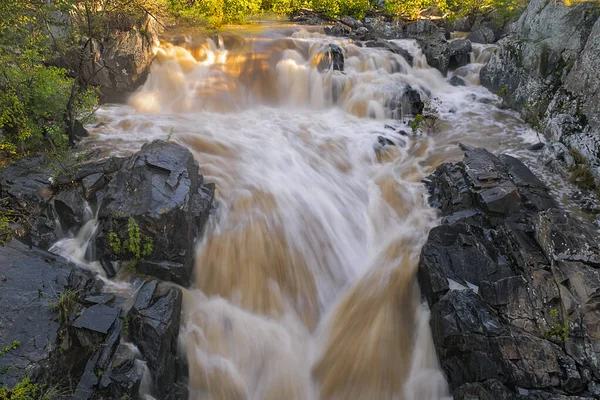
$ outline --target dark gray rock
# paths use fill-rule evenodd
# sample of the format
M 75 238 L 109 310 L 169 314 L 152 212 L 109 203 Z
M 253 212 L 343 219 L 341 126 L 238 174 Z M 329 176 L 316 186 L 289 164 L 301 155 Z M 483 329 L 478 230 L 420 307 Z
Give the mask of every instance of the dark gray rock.
M 6 385 L 11 387 L 27 375 L 38 380 L 44 373 L 44 369 L 52 364 L 52 354 L 57 348 L 60 326 L 56 313 L 51 309 L 51 305 L 57 301 L 57 295 L 65 290 L 70 269 L 66 261 L 44 251 L 29 248 L 20 242 L 13 240 L 0 247 L 0 310 L 0 349 L 10 346 L 15 340 L 19 343 L 15 349 L 8 351 L 0 357 L 0 386 Z
M 393 94 L 390 99 L 386 103 L 386 107 L 391 113 L 391 117 L 394 119 L 402 119 L 407 116 L 413 116 L 418 114 L 422 114 L 425 106 L 424 97 L 419 90 L 407 85 L 401 88 L 398 92 Z
M 129 314 L 130 326 L 134 342 L 139 348 L 141 353 L 148 362 L 148 366 L 152 372 L 156 394 L 164 394 L 168 389 L 168 383 L 175 381 L 176 361 L 174 356 L 177 352 L 177 343 L 181 310 L 182 298 L 181 290 L 174 287 L 159 286 L 155 280 L 151 282 L 145 282 L 139 290 L 135 303 Z
M 470 59 L 472 48 L 471 41 L 466 39 L 457 39 L 449 42 L 447 51 L 448 61 L 448 69 L 455 69 L 466 65 L 470 63 Z
M 389 41 L 381 39 L 371 40 L 364 43 L 365 47 L 385 48 L 396 54 L 401 55 L 409 64 L 411 67 L 413 64 L 413 57 L 408 51 L 393 43 Z M 405 72 L 401 70 L 397 72 Z
M 344 70 L 344 54 L 342 48 L 337 45 L 333 44 L 328 44 L 324 50 L 322 50 L 323 56 L 317 67 L 320 73 L 327 70 L 342 71 Z
M 61 192 L 53 198 L 54 209 L 59 219 L 62 229 L 66 231 L 73 230 L 74 233 L 80 228 L 85 221 L 87 203 L 79 187 L 74 187 L 72 188 Z M 90 212 L 88 217 L 91 217 L 91 210 Z
M 466 38 L 473 43 L 488 44 L 494 43 L 496 39 L 495 35 L 493 30 L 487 27 L 482 27 L 472 32 Z
M 181 285 L 187 285 L 191 281 L 190 270 L 180 263 L 165 261 L 142 260 L 136 267 L 138 271 L 144 274 L 156 277 L 164 281 L 169 281 Z
M 460 76 L 454 75 L 449 81 L 449 83 L 453 86 L 467 86 L 466 81 L 462 78 Z
M 96 304 L 84 310 L 82 314 L 74 321 L 73 326 L 76 328 L 84 329 L 103 334 L 107 334 L 109 330 L 113 325 L 117 317 L 119 310 L 115 308 L 101 304 Z
M 507 155 L 497 157 L 481 149 L 466 149 L 464 161 L 453 165 L 442 165 L 425 182 L 429 190 L 431 203 L 442 215 L 442 224 L 431 231 L 422 251 L 418 277 L 423 294 L 431 306 L 431 323 L 433 338 L 441 365 L 457 399 L 525 399 L 586 398 L 590 396 L 590 384 L 599 378 L 597 363 L 591 361 L 599 356 L 600 312 L 595 305 L 600 288 L 600 253 L 597 236 L 588 227 L 559 210 L 548 189 L 523 163 Z
M 50 180 L 51 174 L 51 162 L 42 157 L 29 157 L 17 161 L 14 163 L 3 168 L 0 172 L 0 192 L 5 196 L 7 195 L 28 204 L 45 204 L 50 198 L 52 193 Z
M 202 232 L 210 211 L 214 188 L 209 185 L 203 185 L 203 178 L 191 153 L 183 147 L 163 141 L 155 141 L 143 146 L 141 150 L 130 158 L 114 176 L 108 185 L 99 215 L 101 223 L 101 232 L 96 241 L 98 249 L 109 249 L 109 232 L 115 232 L 123 241 L 129 238 L 128 226 L 131 217 L 139 228 L 141 241 L 152 240 L 152 253 L 145 255 L 144 259 L 160 263 L 164 261 L 171 262 L 163 265 L 184 266 L 188 273 L 172 272 L 173 277 L 191 277 L 194 256 L 195 242 Z

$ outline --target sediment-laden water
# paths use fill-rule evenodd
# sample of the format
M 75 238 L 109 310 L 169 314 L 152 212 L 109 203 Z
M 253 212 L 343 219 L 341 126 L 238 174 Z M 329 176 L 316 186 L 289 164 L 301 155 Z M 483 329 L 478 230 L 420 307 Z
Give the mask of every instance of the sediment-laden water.
M 194 286 L 185 293 L 181 345 L 189 361 L 190 399 L 384 399 L 417 400 L 443 399 L 449 394 L 433 348 L 426 307 L 422 305 L 415 276 L 420 250 L 436 220 L 435 211 L 428 206 L 422 179 L 443 162 L 460 159 L 459 143 L 486 147 L 494 152 L 509 151 L 527 157 L 526 147 L 539 139 L 511 112 L 496 108 L 497 97 L 478 85 L 478 72 L 494 47 L 475 46 L 471 64 L 454 72 L 467 80 L 468 86 L 452 87 L 438 71 L 430 68 L 415 42 L 399 40 L 394 43 L 412 53 L 413 66 L 401 56 L 384 49 L 360 47 L 350 41 L 295 27 L 275 27 L 252 33 L 227 34 L 211 37 L 190 35 L 161 45 L 147 81 L 126 105 L 107 105 L 98 110 L 99 124 L 92 128 L 88 143 L 111 154 L 135 151 L 145 142 L 160 138 L 175 141 L 193 151 L 206 181 L 217 184 L 217 208 L 197 252 Z M 416 92 L 425 100 L 425 110 L 430 116 L 414 136 L 406 113 Z M 344 61 L 343 71 L 333 69 L 341 51 Z

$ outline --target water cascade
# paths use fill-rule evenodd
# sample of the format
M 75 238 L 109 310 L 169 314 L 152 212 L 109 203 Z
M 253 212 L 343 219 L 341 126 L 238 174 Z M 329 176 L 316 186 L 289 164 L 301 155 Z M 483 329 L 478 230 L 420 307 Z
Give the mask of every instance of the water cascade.
M 491 49 L 475 47 L 471 65 L 454 72 L 465 77 L 469 85 L 455 88 L 436 70 L 430 69 L 415 41 L 393 41 L 412 55 L 412 61 L 385 49 L 361 47 L 348 40 L 328 37 L 318 32 L 285 27 L 250 35 L 224 34 L 214 37 L 191 36 L 160 46 L 147 81 L 130 99 L 129 105 L 106 105 L 98 112 L 102 123 L 91 130 L 90 144 L 111 153 L 137 150 L 142 143 L 158 138 L 172 140 L 192 150 L 207 181 L 217 183 L 217 209 L 197 252 L 194 286 L 184 293 L 184 317 L 179 337 L 189 363 L 190 399 L 346 399 L 438 400 L 450 396 L 433 348 L 426 305 L 421 304 L 416 278 L 420 249 L 437 220 L 434 210 L 429 207 L 421 180 L 441 163 L 459 158 L 458 142 L 517 152 L 534 136 L 513 114 L 490 105 L 496 97 L 477 85 L 479 67 L 488 60 Z M 436 119 L 413 134 L 409 123 L 415 108 L 436 114 Z

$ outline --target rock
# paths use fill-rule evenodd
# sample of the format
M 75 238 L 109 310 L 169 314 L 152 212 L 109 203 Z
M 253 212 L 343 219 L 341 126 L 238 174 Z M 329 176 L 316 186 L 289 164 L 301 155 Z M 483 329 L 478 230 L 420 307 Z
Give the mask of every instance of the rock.
M 533 151 L 538 151 L 542 150 L 545 146 L 545 143 L 539 142 L 528 147 L 528 150 Z
M 151 254 L 145 254 L 142 259 L 157 262 L 166 261 L 172 263 L 162 265 L 183 265 L 188 273 L 173 271 L 172 276 L 183 277 L 190 277 L 194 259 L 195 241 L 201 234 L 209 214 L 213 193 L 212 186 L 204 185 L 198 166 L 190 152 L 181 146 L 162 141 L 155 141 L 143 146 L 141 150 L 129 158 L 109 182 L 99 214 L 101 226 L 97 241 L 97 249 L 110 249 L 109 233 L 113 232 L 124 241 L 129 239 L 129 228 L 132 223 L 140 229 L 140 254 L 142 244 L 150 241 Z M 181 281 L 182 285 L 190 283 Z
M 14 349 L 5 352 L 0 358 L 0 385 L 12 387 L 24 376 L 31 376 L 33 380 L 39 380 L 44 374 L 43 368 L 51 363 L 52 355 L 59 338 L 60 324 L 51 306 L 57 300 L 56 296 L 65 290 L 70 269 L 66 261 L 44 251 L 29 248 L 16 240 L 12 240 L 0 247 L 0 314 L 2 322 L 0 326 L 0 349 L 10 346 L 15 340 L 19 343 Z
M 352 33 L 359 34 L 368 33 L 368 29 L 361 27 L 357 29 L 354 33 L 350 27 L 342 23 L 336 22 L 332 28 L 326 27 L 324 30 L 327 35 L 339 37 L 347 37 Z
M 600 355 L 600 312 L 595 305 L 600 286 L 600 252 L 597 235 L 588 227 L 557 208 L 547 187 L 520 161 L 507 155 L 497 157 L 484 150 L 465 147 L 465 158 L 461 163 L 440 166 L 425 182 L 429 191 L 431 205 L 439 209 L 442 217 L 441 225 L 432 229 L 422 250 L 418 276 L 423 295 L 430 305 L 432 334 L 442 368 L 457 399 L 529 399 L 588 398 L 591 383 L 600 377 L 597 364 L 591 361 Z M 575 397 L 563 396 L 556 393 L 566 393 Z
M 488 44 L 494 43 L 496 38 L 493 30 L 487 27 L 482 27 L 472 32 L 466 38 L 473 43 Z
M 402 119 L 406 116 L 413 116 L 418 114 L 422 114 L 425 106 L 421 92 L 408 85 L 400 89 L 399 93 L 394 93 L 386 103 L 386 108 L 391 111 L 392 119 Z
M 92 216 L 88 205 L 79 188 L 75 187 L 61 192 L 53 198 L 54 208 L 56 212 L 63 230 L 77 232 L 86 219 L 90 219 Z
M 449 45 L 447 50 L 448 62 L 448 68 L 455 69 L 466 65 L 470 63 L 470 57 L 472 49 L 471 41 L 464 39 L 449 41 Z
M 568 149 L 564 144 L 556 142 L 546 144 L 542 150 L 539 157 L 540 161 L 541 162 L 552 170 L 559 173 L 566 175 L 570 169 L 575 165 L 575 161 Z
M 87 130 L 80 121 L 76 120 L 75 122 L 74 120 L 74 125 L 70 136 L 71 138 L 76 140 L 80 140 L 89 136 L 89 132 Z
M 543 130 L 550 140 L 564 143 L 568 149 L 574 148 L 590 160 L 592 166 L 600 166 L 600 116 L 598 90 L 600 83 L 594 66 L 600 62 L 600 9 L 589 1 L 566 6 L 563 2 L 545 0 L 532 0 L 517 22 L 513 26 L 509 35 L 498 42 L 499 49 L 482 69 L 480 76 L 481 84 L 495 93 L 502 92 L 504 105 L 520 111 L 526 118 Z M 564 168 L 555 168 L 564 172 Z
M 117 318 L 118 310 L 112 307 L 101 304 L 96 304 L 84 310 L 82 314 L 74 321 L 73 326 L 80 329 L 85 329 L 103 334 L 107 334 Z
M 8 195 L 20 201 L 32 204 L 44 204 L 50 199 L 52 192 L 50 178 L 51 174 L 50 170 L 51 162 L 43 157 L 29 157 L 17 161 L 14 163 L 5 167 L 0 173 L 0 191 L 4 196 Z
M 437 69 L 445 76 L 448 71 L 449 62 L 448 53 L 448 43 L 444 38 L 436 37 L 431 37 L 429 38 L 418 38 L 417 41 L 425 56 L 430 67 Z
M 83 80 L 95 86 L 99 86 L 103 100 L 115 101 L 134 91 L 144 80 L 154 57 L 153 48 L 158 41 L 158 36 L 160 29 L 160 24 L 148 14 L 130 29 L 115 30 L 100 42 L 94 39 L 88 42 L 83 42 L 82 45 L 87 44 L 84 51 L 94 55 L 86 59 L 83 66 L 78 72 Z M 66 59 L 58 60 L 57 64 L 68 69 L 78 68 L 80 52 L 78 49 L 67 55 Z
M 156 277 L 164 281 L 170 281 L 183 286 L 188 285 L 191 280 L 190 269 L 185 267 L 183 264 L 166 261 L 141 260 L 135 268 L 141 273 Z
M 467 86 L 466 81 L 462 78 L 460 76 L 454 75 L 449 81 L 450 85 L 455 86 Z
M 431 36 L 435 35 L 439 33 L 441 29 L 435 24 L 428 20 L 424 19 L 408 24 L 404 27 L 406 34 L 410 37 L 424 36 L 426 35 Z
M 408 63 L 412 68 L 413 64 L 413 56 L 405 49 L 389 41 L 381 39 L 372 40 L 365 42 L 365 47 L 374 47 L 385 48 L 396 54 L 402 56 Z M 402 70 L 398 72 L 403 72 Z
M 155 392 L 162 398 L 169 388 L 168 383 L 175 381 L 175 373 L 176 363 L 173 355 L 177 353 L 177 345 L 180 321 L 182 298 L 181 290 L 173 287 L 159 286 L 157 281 L 145 282 L 139 290 L 137 298 L 129 314 L 131 322 L 130 328 L 135 341 L 141 353 L 148 362 L 148 366 L 152 372 Z
M 395 146 L 395 143 L 390 139 L 381 135 L 377 137 L 377 140 L 379 145 L 384 147 L 387 146 Z
M 331 69 L 335 71 L 344 71 L 344 54 L 342 49 L 338 45 L 332 44 L 328 44 L 323 51 L 324 55 L 319 63 L 317 67 L 320 73 L 321 72 Z

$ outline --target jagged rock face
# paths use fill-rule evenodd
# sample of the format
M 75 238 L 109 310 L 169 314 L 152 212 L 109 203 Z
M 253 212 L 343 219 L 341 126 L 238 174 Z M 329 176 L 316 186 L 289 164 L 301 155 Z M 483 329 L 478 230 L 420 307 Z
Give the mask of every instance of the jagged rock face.
M 426 181 L 432 206 L 439 208 L 442 218 L 441 225 L 432 230 L 422 252 L 418 280 L 431 309 L 431 328 L 437 352 L 456 399 L 567 399 L 574 395 L 591 399 L 598 395 L 595 383 L 600 379 L 600 367 L 596 361 L 600 357 L 599 312 L 597 308 L 597 294 L 600 288 L 600 252 L 596 235 L 585 225 L 557 208 L 547 189 L 520 161 L 505 155 L 497 157 L 482 149 L 466 151 L 464 161 L 454 165 L 442 164 Z
M 594 2 L 579 3 L 567 8 L 562 2 L 547 0 L 532 0 L 519 20 L 512 27 L 511 34 L 498 42 L 499 48 L 490 61 L 481 71 L 481 84 L 493 92 L 501 94 L 507 106 L 520 110 L 525 117 L 539 128 L 553 141 L 559 141 L 579 151 L 594 165 L 600 165 L 600 141 L 598 137 L 600 133 L 600 100 L 598 96 L 600 85 L 597 69 L 600 58 L 600 10 Z
M 156 281 L 136 281 L 132 299 L 126 302 L 125 298 L 102 292 L 104 283 L 90 272 L 71 265 L 64 259 L 36 248 L 31 249 L 14 239 L 0 248 L 0 258 L 8 262 L 0 262 L 0 315 L 2 319 L 0 326 L 0 349 L 11 348 L 0 356 L 0 386 L 12 387 L 27 376 L 34 382 L 50 385 L 58 384 L 72 387 L 74 399 L 137 398 L 150 393 L 158 398 L 184 398 L 186 368 L 177 355 L 177 344 L 181 311 L 182 295 L 180 288 L 163 286 Z M 152 387 L 141 387 L 145 372 L 151 374 Z M 67 294 L 68 302 L 60 299 Z
M 85 55 L 83 66 L 78 67 L 82 52 L 78 49 L 67 55 L 67 60 L 57 60 L 58 65 L 67 68 L 74 68 L 84 81 L 99 87 L 103 99 L 109 101 L 117 100 L 134 91 L 144 80 L 154 56 L 153 48 L 157 43 L 161 25 L 152 17 L 147 15 L 129 30 L 116 30 L 107 37 L 101 41 L 95 39 L 82 41 L 83 51 Z
M 140 272 L 151 274 L 156 271 L 161 279 L 170 280 L 183 285 L 189 285 L 193 266 L 196 239 L 200 237 L 210 210 L 214 189 L 213 185 L 203 185 L 203 180 L 197 164 L 189 150 L 177 145 L 162 141 L 155 141 L 142 147 L 140 151 L 129 158 L 110 180 L 103 194 L 103 200 L 99 211 L 100 229 L 96 242 L 99 257 L 110 251 L 110 233 L 116 234 L 123 243 L 130 238 L 131 218 L 140 229 L 139 237 L 142 243 L 149 238 L 152 243 L 151 254 L 146 254 L 143 259 L 154 263 L 138 263 L 136 267 Z M 123 258 L 118 254 L 112 254 L 113 258 Z

